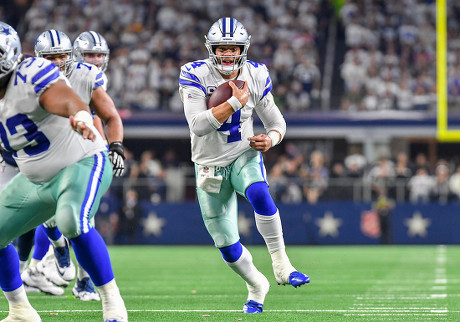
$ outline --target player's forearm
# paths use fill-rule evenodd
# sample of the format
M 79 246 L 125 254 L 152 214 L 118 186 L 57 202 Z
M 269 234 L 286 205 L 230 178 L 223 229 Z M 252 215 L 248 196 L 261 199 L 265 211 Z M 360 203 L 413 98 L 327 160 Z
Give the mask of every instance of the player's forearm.
M 109 143 L 116 142 L 123 142 L 123 131 L 124 131 L 122 123 L 120 118 L 109 118 L 106 124 L 106 128 L 105 128 L 107 139 Z
M 230 105 L 227 101 L 211 109 L 213 115 L 217 121 L 221 124 L 223 123 L 235 112 L 231 105 Z

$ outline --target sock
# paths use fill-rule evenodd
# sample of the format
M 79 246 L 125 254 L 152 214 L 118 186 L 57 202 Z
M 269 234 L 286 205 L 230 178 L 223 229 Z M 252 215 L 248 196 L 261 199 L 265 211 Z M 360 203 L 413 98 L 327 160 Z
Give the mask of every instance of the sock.
M 88 273 L 96 287 L 101 286 L 106 284 L 114 279 L 112 268 L 108 251 L 104 241 L 95 228 L 91 228 L 88 232 L 70 240 L 72 244 L 77 259 L 80 264 Z
M 255 218 L 257 229 L 264 239 L 270 254 L 285 248 L 283 233 L 282 228 L 281 221 L 278 210 L 274 215 L 270 216 L 261 215 L 255 212 Z
M 29 258 L 30 253 L 34 244 L 34 241 L 35 229 L 31 229 L 31 230 L 17 238 L 17 250 L 19 257 L 20 261 L 25 262 L 27 263 Z
M 23 285 L 21 285 L 21 286 L 14 290 L 10 291 L 4 291 L 4 294 L 8 301 L 10 305 L 10 307 L 13 306 L 24 304 L 30 305 Z
M 11 244 L 0 250 L 0 285 L 1 289 L 5 292 L 10 292 L 16 290 L 22 286 L 22 280 L 19 271 L 19 258 L 17 252 L 15 248 L 12 244 Z
M 221 251 L 222 255 L 223 258 L 226 262 L 231 263 L 235 262 L 240 258 L 243 251 L 243 247 L 239 241 L 238 242 L 232 245 L 218 249 Z
M 263 304 L 266 293 L 268 292 L 269 284 L 264 275 L 257 270 L 253 263 L 251 254 L 242 244 L 242 253 L 239 259 L 232 263 L 226 262 L 227 265 L 235 272 L 246 282 L 249 293 L 248 296 L 248 300 L 252 300 L 257 302 Z M 265 288 L 262 283 L 264 282 L 263 279 L 266 281 Z
M 40 261 L 41 261 L 46 254 L 49 249 L 50 243 L 50 242 L 45 232 L 45 228 L 42 224 L 36 228 L 35 235 L 35 245 L 30 266 L 33 267 Z
M 80 264 L 77 264 L 77 278 L 78 280 L 82 280 L 83 278 L 90 277 L 88 273 L 82 268 Z
M 50 241 L 52 242 L 55 247 L 62 247 L 66 246 L 65 239 L 65 238 L 60 231 L 59 231 L 57 227 L 46 227 L 45 230 L 45 232 Z
M 246 193 L 246 197 L 253 207 L 256 213 L 263 215 L 270 216 L 276 213 L 277 209 L 275 204 L 269 192 L 268 186 L 266 182 L 257 182 L 252 184 L 247 188 Z
M 119 294 L 119 290 L 117 285 L 115 279 L 112 279 L 112 280 L 105 284 L 101 286 L 97 287 L 100 293 L 101 297 L 106 298 L 107 298 L 112 294 L 114 293 Z

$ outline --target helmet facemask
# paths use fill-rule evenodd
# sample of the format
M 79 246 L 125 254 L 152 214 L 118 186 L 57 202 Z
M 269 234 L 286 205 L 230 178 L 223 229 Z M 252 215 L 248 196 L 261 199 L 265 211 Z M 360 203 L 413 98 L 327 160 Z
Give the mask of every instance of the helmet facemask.
M 37 38 L 34 50 L 37 57 L 42 57 L 66 54 L 68 58 L 64 61 L 54 63 L 67 77 L 71 74 L 73 65 L 72 44 L 68 36 L 64 33 L 60 31 L 54 30 L 49 30 L 44 32 Z
M 208 33 L 205 37 L 206 40 L 205 45 L 208 51 L 212 65 L 224 75 L 230 75 L 242 67 L 247 60 L 247 52 L 250 45 L 250 37 L 242 24 L 235 19 L 226 17 L 220 19 L 212 25 Z M 240 55 L 232 56 L 220 56 L 216 55 L 215 49 L 220 46 L 239 46 L 241 50 Z M 229 58 L 233 59 L 233 64 L 227 65 L 222 64 L 222 61 Z
M 76 39 L 73 44 L 73 52 L 75 61 L 79 62 L 83 62 L 87 63 L 92 64 L 98 67 L 104 72 L 107 68 L 109 60 L 109 55 L 110 51 L 107 43 L 104 37 L 98 33 L 93 31 L 87 31 L 80 34 Z M 93 58 L 85 57 L 85 54 L 102 54 L 104 58 Z

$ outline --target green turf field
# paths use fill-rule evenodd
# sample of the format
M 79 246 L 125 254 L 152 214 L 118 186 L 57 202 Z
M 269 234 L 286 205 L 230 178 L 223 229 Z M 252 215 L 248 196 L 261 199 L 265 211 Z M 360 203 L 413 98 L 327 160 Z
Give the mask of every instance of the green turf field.
M 414 321 L 427 320 L 460 321 L 460 246 L 344 246 L 288 247 L 288 252 L 295 267 L 311 276 L 311 284 L 295 289 L 290 286 L 278 286 L 273 276 L 269 255 L 263 247 L 248 247 L 253 255 L 255 264 L 268 278 L 272 286 L 265 301 L 263 315 L 245 315 L 240 312 L 247 295 L 245 285 L 223 262 L 218 251 L 211 246 L 130 246 L 109 248 L 117 280 L 128 309 L 130 321 Z M 31 303 L 40 313 L 43 321 L 102 321 L 101 302 L 82 302 L 72 297 L 70 285 L 64 296 L 58 297 L 33 293 L 29 294 Z M 0 319 L 7 315 L 8 304 L 2 295 L 0 301 Z

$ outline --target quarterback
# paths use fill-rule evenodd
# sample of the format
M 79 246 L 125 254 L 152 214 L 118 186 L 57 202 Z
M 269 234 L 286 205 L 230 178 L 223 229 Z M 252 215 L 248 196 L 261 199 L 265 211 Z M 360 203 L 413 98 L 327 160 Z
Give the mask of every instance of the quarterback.
M 212 25 L 207 35 L 205 45 L 209 53 L 208 59 L 191 62 L 181 67 L 179 83 L 179 89 L 184 106 L 185 115 L 190 129 L 192 160 L 195 164 L 197 194 L 204 223 L 216 246 L 221 252 L 225 263 L 247 283 L 248 296 L 243 308 L 243 313 L 262 313 L 265 296 L 269 290 L 270 285 L 266 277 L 254 266 L 251 254 L 240 242 L 237 221 L 237 193 L 247 199 L 253 205 L 257 229 L 264 239 L 271 257 L 275 278 L 278 284 L 291 284 L 294 288 L 310 282 L 309 277 L 298 271 L 292 266 L 286 253 L 279 211 L 270 196 L 261 152 L 265 152 L 280 142 L 284 136 L 286 129 L 286 123 L 271 94 L 272 84 L 266 65 L 247 60 L 247 52 L 250 45 L 250 37 L 242 24 L 233 18 L 225 17 L 220 19 Z M 233 96 L 218 106 L 207 108 L 207 99 L 218 86 L 229 80 Z M 266 134 L 254 135 L 252 115 L 254 110 L 265 125 Z M 242 89 L 237 88 L 230 80 L 242 80 L 246 83 Z
M 42 321 L 28 301 L 19 272 L 19 262 L 17 253 L 11 242 L 17 237 L 56 215 L 56 222 L 59 229 L 72 243 L 77 258 L 98 288 L 102 299 L 103 317 L 105 321 L 127 321 L 127 312 L 115 281 L 107 248 L 101 236 L 89 223 L 97 210 L 101 197 L 110 184 L 113 175 L 111 165 L 102 136 L 95 129 L 89 108 L 67 84 L 67 80 L 60 72 L 58 67 L 46 59 L 31 57 L 19 63 L 21 55 L 20 40 L 15 29 L 0 21 L 0 110 L 0 136 L 2 148 L 12 154 L 20 171 L 0 192 L 0 285 L 9 303 L 9 316 L 3 321 Z

